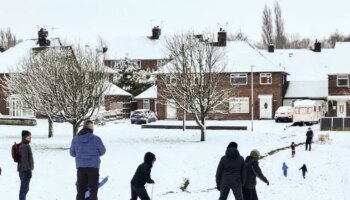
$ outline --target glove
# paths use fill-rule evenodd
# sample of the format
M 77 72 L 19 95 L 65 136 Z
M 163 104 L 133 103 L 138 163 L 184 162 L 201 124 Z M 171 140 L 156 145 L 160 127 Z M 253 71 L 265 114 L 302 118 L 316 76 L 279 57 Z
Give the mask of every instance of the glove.
M 154 180 L 152 180 L 151 179 L 150 184 L 155 184 Z
M 267 185 L 268 186 L 269 186 L 269 182 L 268 179 L 266 183 Z
M 220 190 L 220 186 L 218 184 L 216 188 L 219 192 Z

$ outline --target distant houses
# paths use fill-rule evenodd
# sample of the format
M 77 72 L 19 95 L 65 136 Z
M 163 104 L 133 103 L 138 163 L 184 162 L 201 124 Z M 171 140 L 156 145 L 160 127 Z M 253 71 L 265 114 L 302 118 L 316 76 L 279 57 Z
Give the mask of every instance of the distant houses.
M 322 49 L 320 42 L 315 42 L 313 49 L 275 49 L 272 44 L 267 50 L 262 50 L 245 41 L 227 41 L 226 32 L 220 29 L 217 40 L 216 47 L 225 49 L 227 58 L 227 66 L 222 73 L 223 77 L 220 87 L 231 89 L 228 105 L 229 113 L 209 113 L 208 119 L 226 120 L 245 119 L 251 119 L 251 103 L 254 102 L 254 119 L 273 119 L 275 111 L 281 106 L 285 105 L 292 106 L 297 99 L 308 99 L 323 102 L 324 109 L 328 116 L 341 117 L 350 116 L 350 58 L 348 54 L 350 50 L 350 42 L 338 42 L 334 49 Z M 104 52 L 104 63 L 112 69 L 117 63 L 126 58 L 136 62 L 140 68 L 154 72 L 166 65 L 171 60 L 166 53 L 166 37 L 162 35 L 160 27 L 153 27 L 151 34 L 147 36 L 137 36 L 117 37 L 108 42 L 108 46 Z M 166 83 L 158 77 L 154 85 L 135 97 L 114 85 L 106 95 L 105 100 L 106 109 L 125 109 L 125 105 L 129 105 L 128 109 L 149 109 L 157 113 L 158 119 L 179 119 L 183 117 L 181 110 L 173 106 L 173 99 L 161 99 L 161 94 L 165 84 L 173 84 L 173 82 Z M 33 49 L 39 47 L 38 40 L 26 40 L 19 44 L 0 54 L 0 76 L 8 76 L 9 71 L 22 57 L 31 53 Z M 30 109 L 25 106 L 16 95 L 6 96 L 4 92 L 0 90 L 0 112 L 4 115 L 10 115 L 17 116 L 30 114 Z M 51 46 L 57 46 L 61 45 L 58 39 L 51 39 Z M 254 90 L 251 100 L 252 77 Z

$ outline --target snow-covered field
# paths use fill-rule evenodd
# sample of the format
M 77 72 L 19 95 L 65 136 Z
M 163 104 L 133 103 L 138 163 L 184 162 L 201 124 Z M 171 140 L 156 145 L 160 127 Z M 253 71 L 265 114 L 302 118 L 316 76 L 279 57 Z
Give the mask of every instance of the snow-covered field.
M 191 130 L 184 133 L 180 130 L 165 130 L 143 129 L 138 125 L 132 125 L 127 121 L 110 122 L 105 126 L 97 127 L 96 134 L 100 136 L 106 145 L 107 153 L 103 156 L 100 172 L 101 176 L 109 175 L 110 180 L 99 192 L 99 199 L 108 200 L 130 199 L 130 187 L 129 183 L 137 167 L 143 160 L 144 152 L 151 151 L 156 154 L 157 160 L 152 171 L 152 176 L 155 181 L 153 200 L 209 200 L 218 199 L 220 193 L 215 189 L 215 174 L 217 165 L 227 146 L 230 141 L 236 141 L 239 145 L 238 149 L 245 158 L 252 149 L 257 149 L 264 154 L 274 149 L 290 145 L 292 141 L 297 143 L 305 141 L 306 127 L 291 127 L 283 130 L 288 124 L 277 124 L 272 121 L 254 121 L 254 131 L 207 131 L 207 142 L 199 142 L 199 130 Z M 270 187 L 258 181 L 257 189 L 260 199 L 277 200 L 344 200 L 349 199 L 350 177 L 349 167 L 350 163 L 350 132 L 330 132 L 332 141 L 328 144 L 314 144 L 311 152 L 305 151 L 304 146 L 296 148 L 296 158 L 291 158 L 289 149 L 259 161 L 263 172 L 270 182 Z M 38 120 L 38 125 L 34 127 L 24 127 L 0 126 L 0 164 L 2 171 L 0 178 L 0 200 L 13 200 L 18 199 L 19 180 L 15 164 L 12 160 L 10 150 L 13 143 L 20 140 L 20 133 L 22 129 L 30 130 L 33 135 L 32 147 L 35 161 L 35 167 L 28 197 L 29 200 L 70 200 L 75 199 L 75 188 L 76 172 L 74 158 L 70 157 L 68 150 L 72 136 L 70 124 L 55 124 L 55 137 L 51 139 L 46 139 L 47 125 L 46 121 Z M 207 125 L 250 125 L 250 121 L 209 121 Z M 190 178 L 188 193 L 179 190 L 184 178 Z M 309 171 L 304 180 L 299 169 L 304 162 L 307 166 Z M 288 177 L 283 177 L 281 168 L 284 161 L 289 166 Z M 181 121 L 159 121 L 158 124 L 181 124 Z M 317 125 L 313 127 L 316 139 L 320 132 Z M 148 190 L 151 192 L 152 186 L 148 186 Z M 230 199 L 234 199 L 231 193 Z

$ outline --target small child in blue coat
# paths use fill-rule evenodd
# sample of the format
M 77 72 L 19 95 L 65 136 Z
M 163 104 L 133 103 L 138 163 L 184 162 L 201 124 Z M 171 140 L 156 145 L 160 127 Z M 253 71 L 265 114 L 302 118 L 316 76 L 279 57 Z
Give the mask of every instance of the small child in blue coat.
M 286 178 L 287 177 L 287 173 L 288 167 L 284 161 L 282 168 L 283 172 L 283 174 Z

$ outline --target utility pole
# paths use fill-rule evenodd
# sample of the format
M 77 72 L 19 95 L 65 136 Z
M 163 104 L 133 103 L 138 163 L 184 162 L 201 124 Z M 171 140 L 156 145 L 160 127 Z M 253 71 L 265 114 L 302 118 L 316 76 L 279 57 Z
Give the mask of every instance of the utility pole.
M 251 131 L 252 133 L 254 129 L 253 129 L 254 113 L 254 95 L 253 90 L 254 92 L 253 81 L 253 65 L 251 65 Z

